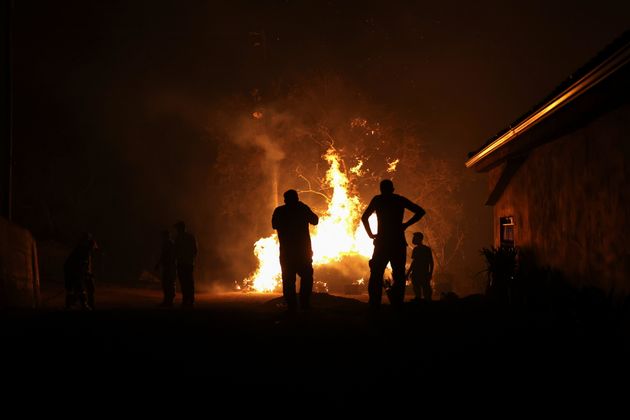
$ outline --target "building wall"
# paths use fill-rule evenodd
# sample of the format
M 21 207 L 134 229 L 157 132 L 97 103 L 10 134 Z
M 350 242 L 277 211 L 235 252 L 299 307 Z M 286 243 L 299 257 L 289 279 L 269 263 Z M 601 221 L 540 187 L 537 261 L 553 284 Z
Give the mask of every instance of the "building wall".
M 630 240 L 628 236 L 630 219 L 630 105 L 625 105 L 600 117 L 574 132 L 534 149 L 513 177 L 494 208 L 494 230 L 495 246 L 500 243 L 499 217 L 513 216 L 516 227 L 515 244 L 522 249 L 524 256 L 539 265 L 559 270 L 577 286 L 592 285 L 609 291 L 613 286 L 616 292 L 630 293 Z M 490 171 L 490 189 L 494 186 L 503 168 L 499 167 Z
M 29 231 L 9 222 L 5 218 L 0 218 L 0 307 L 32 307 L 37 306 L 39 299 L 39 279 L 36 243 Z

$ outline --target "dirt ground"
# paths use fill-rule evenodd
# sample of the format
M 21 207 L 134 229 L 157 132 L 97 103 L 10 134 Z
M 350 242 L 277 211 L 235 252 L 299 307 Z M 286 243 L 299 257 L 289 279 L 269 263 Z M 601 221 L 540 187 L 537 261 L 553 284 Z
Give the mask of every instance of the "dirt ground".
M 314 295 L 312 312 L 292 318 L 285 316 L 281 297 L 277 295 L 248 293 L 199 293 L 195 310 L 156 308 L 161 296 L 159 290 L 100 285 L 97 297 L 98 310 L 91 312 L 61 310 L 64 297 L 55 290 L 44 290 L 42 309 L 3 311 L 1 316 L 3 375 L 7 380 L 27 377 L 37 380 L 59 381 L 79 379 L 92 384 L 126 381 L 157 382 L 173 379 L 194 379 L 247 394 L 256 390 L 308 388 L 338 395 L 349 392 L 385 394 L 397 388 L 414 389 L 431 388 L 450 393 L 479 390 L 480 383 L 490 383 L 500 388 L 531 383 L 550 388 L 572 386 L 592 387 L 599 383 L 608 384 L 628 371 L 628 342 L 625 325 L 613 320 L 599 320 L 590 324 L 576 321 L 574 317 L 543 311 L 522 310 L 490 304 L 481 296 L 421 304 L 407 303 L 402 311 L 395 311 L 386 304 L 378 314 L 370 312 L 362 295 L 359 299 L 325 294 Z

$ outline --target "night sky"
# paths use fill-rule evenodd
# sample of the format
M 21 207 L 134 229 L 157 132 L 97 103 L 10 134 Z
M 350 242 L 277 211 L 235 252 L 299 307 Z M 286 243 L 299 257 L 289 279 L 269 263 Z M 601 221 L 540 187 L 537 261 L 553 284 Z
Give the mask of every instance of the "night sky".
M 109 279 L 135 279 L 143 268 L 154 265 L 159 243 L 159 231 L 180 219 L 186 220 L 200 240 L 202 277 L 230 283 L 255 268 L 251 250 L 254 239 L 271 233 L 266 166 L 259 164 L 260 145 L 238 140 L 239 122 L 255 109 L 270 109 L 299 121 L 300 127 L 313 127 L 328 120 L 332 132 L 341 133 L 332 122 L 358 116 L 411 134 L 420 141 L 426 161 L 441 160 L 460 176 L 456 195 L 463 207 L 467 262 L 460 265 L 461 272 L 472 272 L 481 262 L 476 251 L 491 241 L 492 229 L 489 209 L 482 206 L 486 198 L 486 176 L 463 169 L 467 154 L 516 119 L 628 27 L 630 4 L 618 1 L 438 2 L 262 1 L 258 2 L 148 1 L 110 1 L 104 2 L 15 0 L 13 67 L 14 73 L 15 221 L 31 229 L 39 239 L 72 245 L 81 231 L 92 231 L 102 246 Z M 282 168 L 295 166 L 296 144 L 278 142 L 286 152 Z M 323 152 L 315 146 L 307 146 L 315 157 Z M 290 175 L 281 187 L 291 187 Z

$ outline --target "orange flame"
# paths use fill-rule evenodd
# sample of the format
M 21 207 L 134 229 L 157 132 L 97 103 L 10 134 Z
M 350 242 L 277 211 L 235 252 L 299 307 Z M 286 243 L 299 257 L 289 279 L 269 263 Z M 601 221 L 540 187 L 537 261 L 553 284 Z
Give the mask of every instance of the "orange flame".
M 318 226 L 312 228 L 313 266 L 318 266 L 337 262 L 346 256 L 360 256 L 369 259 L 373 251 L 373 244 L 360 222 L 363 207 L 358 196 L 349 193 L 350 182 L 346 174 L 341 168 L 341 160 L 335 149 L 329 148 L 323 157 L 330 166 L 326 174 L 326 183 L 333 191 L 326 211 L 320 218 Z M 254 252 L 258 260 L 258 267 L 255 272 L 244 281 L 245 287 L 260 292 L 271 292 L 278 289 L 281 283 L 281 269 L 279 261 L 279 246 L 277 234 L 257 240 L 254 246 Z M 371 228 L 376 231 L 376 216 L 374 213 L 370 219 Z

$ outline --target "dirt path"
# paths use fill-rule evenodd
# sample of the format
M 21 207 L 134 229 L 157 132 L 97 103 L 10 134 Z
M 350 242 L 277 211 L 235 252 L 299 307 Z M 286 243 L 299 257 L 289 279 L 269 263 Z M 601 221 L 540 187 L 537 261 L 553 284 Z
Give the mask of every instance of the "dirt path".
M 87 378 L 95 381 L 125 378 L 146 381 L 175 377 L 211 378 L 214 383 L 225 385 L 295 385 L 360 390 L 384 384 L 410 383 L 414 386 L 443 383 L 447 386 L 474 386 L 475 377 L 502 383 L 550 378 L 556 381 L 582 383 L 586 377 L 596 376 L 600 382 L 628 367 L 627 345 L 610 326 L 599 326 L 591 331 L 569 319 L 545 313 L 527 313 L 490 305 L 478 297 L 423 305 L 407 304 L 400 313 L 387 306 L 378 314 L 372 314 L 361 300 L 323 294 L 314 295 L 312 313 L 294 318 L 285 317 L 279 295 L 245 293 L 199 294 L 195 310 L 157 309 L 161 291 L 100 285 L 98 293 L 98 310 L 93 312 L 62 311 L 62 296 L 50 289 L 45 292 L 46 305 L 39 311 L 5 311 L 0 318 L 2 343 L 0 357 L 7 362 L 3 374 L 10 378 L 27 377 L 64 379 L 71 372 L 83 371 Z

